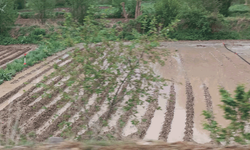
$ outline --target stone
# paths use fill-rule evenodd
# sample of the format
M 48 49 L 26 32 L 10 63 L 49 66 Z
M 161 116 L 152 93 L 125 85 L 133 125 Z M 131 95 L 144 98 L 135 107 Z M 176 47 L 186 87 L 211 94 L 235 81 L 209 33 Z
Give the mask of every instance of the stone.
M 65 140 L 61 137 L 51 137 L 48 139 L 48 143 L 51 144 L 58 144 L 64 141 Z

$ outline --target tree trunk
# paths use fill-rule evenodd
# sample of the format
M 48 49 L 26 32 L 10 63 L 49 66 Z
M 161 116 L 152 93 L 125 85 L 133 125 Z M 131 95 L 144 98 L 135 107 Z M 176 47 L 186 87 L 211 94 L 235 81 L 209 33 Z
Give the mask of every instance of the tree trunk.
M 138 16 L 142 15 L 141 8 L 141 0 L 137 0 L 136 8 L 135 15 L 135 20 Z
M 248 0 L 245 0 L 245 4 L 243 5 L 248 5 Z
M 123 1 L 121 4 L 123 8 L 123 16 L 125 17 L 125 21 L 127 21 L 128 15 L 125 9 L 125 3 Z

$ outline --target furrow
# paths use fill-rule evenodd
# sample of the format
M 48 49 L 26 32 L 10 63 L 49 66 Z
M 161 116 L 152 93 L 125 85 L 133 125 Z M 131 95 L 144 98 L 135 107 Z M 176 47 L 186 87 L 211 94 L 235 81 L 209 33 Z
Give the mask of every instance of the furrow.
M 12 50 L 13 51 L 8 51 L 8 52 L 2 55 L 1 54 L 0 52 L 0 57 L 1 55 L 0 59 L 2 62 L 6 57 L 6 56 L 11 54 L 11 56 L 14 51 Z
M 206 106 L 207 111 L 211 113 L 213 116 L 213 105 L 212 107 L 213 103 L 212 105 L 212 99 L 207 86 L 205 85 L 207 84 L 203 84 L 204 96 L 205 96 Z M 208 120 L 210 124 L 211 122 L 210 118 L 209 120 Z
M 75 121 L 79 119 L 80 115 L 80 114 L 84 113 L 85 109 L 83 107 L 79 112 L 79 110 L 76 106 L 75 104 L 73 107 L 71 107 L 69 111 L 68 110 L 66 114 L 63 114 L 63 116 L 67 116 L 62 118 L 66 120 L 67 121 L 62 120 L 58 120 L 55 124 L 57 125 L 53 125 L 52 128 L 55 127 L 56 129 L 52 131 L 56 131 L 55 132 L 53 135 L 57 137 L 60 136 L 64 136 L 60 133 L 66 132 L 67 129 L 66 128 L 73 124 Z M 39 139 L 44 140 L 42 139 L 48 138 L 42 135 Z M 56 130 L 59 129 L 58 131 Z M 45 132 L 44 134 L 46 134 Z
M 41 69 L 46 66 L 51 66 L 54 64 L 52 63 L 57 63 L 58 65 L 62 64 L 62 61 L 65 60 L 68 60 L 69 56 L 68 54 L 63 54 L 53 59 L 53 61 L 51 61 L 47 64 L 48 63 L 45 63 L 42 65 L 34 69 L 28 73 L 20 77 L 12 82 L 10 83 L 13 84 L 14 84 L 20 81 L 21 79 L 26 78 L 33 73 L 35 73 L 35 72 L 40 70 Z M 58 58 L 60 58 L 64 59 L 62 60 Z M 66 57 L 63 56 L 67 55 L 66 56 Z
M 8 53 L 8 50 L 2 50 L 4 51 L 0 51 L 0 56 L 2 55 L 6 55 L 3 53 Z
M 56 114 L 55 112 L 55 117 L 51 117 L 50 120 L 51 121 L 46 122 L 46 124 L 37 131 L 38 135 L 36 139 L 39 141 L 43 141 L 51 135 L 51 133 L 55 133 L 59 128 L 60 125 L 63 126 L 65 122 L 66 124 L 66 120 L 70 122 L 71 123 L 75 120 L 70 117 L 73 116 L 73 118 L 77 117 L 77 110 L 79 113 L 77 106 L 77 101 L 78 101 L 82 98 L 83 92 L 80 92 L 80 98 L 79 98 L 75 101 L 68 103 L 63 107 L 65 108 L 60 109 Z M 64 130 L 66 128 L 65 126 Z
M 50 101 L 50 99 L 43 100 L 42 102 L 39 102 L 37 103 L 38 104 L 32 107 L 29 107 L 30 106 L 26 107 L 23 109 L 21 110 L 21 112 L 17 112 L 18 114 L 20 114 L 20 118 L 17 118 L 17 116 L 16 116 L 11 113 L 11 114 L 8 115 L 12 117 L 8 118 L 8 124 L 7 124 L 7 127 L 6 130 L 3 130 L 3 133 L 6 133 L 7 132 L 7 133 L 12 129 L 10 129 L 14 125 L 15 119 L 18 119 L 19 121 L 18 121 L 19 122 L 19 125 L 22 125 L 23 123 L 25 124 L 24 122 L 28 123 L 26 121 L 31 117 L 34 115 L 35 112 L 38 111 L 38 109 L 41 109 L 42 106 L 45 105 L 42 102 L 45 101 L 44 103 L 48 103 Z M 35 108 L 38 108 L 38 109 Z M 47 100 L 47 102 L 46 101 Z M 8 130 L 6 131 L 6 130 Z M 11 114 L 12 114 L 12 115 Z
M 89 126 L 91 127 L 87 129 L 87 131 L 85 130 L 84 134 L 81 135 L 83 140 L 84 139 L 85 139 L 87 133 L 93 132 L 95 133 L 94 137 L 95 136 L 99 135 L 102 130 L 103 126 L 105 126 L 110 123 L 109 122 L 110 117 L 117 112 L 117 111 L 124 99 L 126 89 L 128 86 L 128 82 L 125 82 L 123 85 L 122 89 L 119 92 L 117 96 L 118 102 L 112 107 L 109 105 L 107 110 L 102 112 L 101 110 L 101 114 L 102 114 L 99 118 L 96 114 L 96 117 L 92 117 L 94 118 L 92 119 L 97 121 L 93 121 L 90 120 Z M 98 119 L 96 118 L 98 117 Z M 93 125 L 94 123 L 94 127 Z M 92 122 L 92 125 L 91 123 Z M 104 123 L 105 122 L 107 123 Z
M 73 86 L 72 88 L 66 88 L 64 92 L 66 92 L 62 94 L 61 94 L 55 98 L 54 103 L 53 101 L 48 105 L 44 111 L 37 115 L 35 116 L 39 116 L 35 118 L 32 123 L 32 126 L 28 127 L 28 130 L 27 128 L 25 129 L 29 131 L 30 129 L 37 130 L 36 133 L 39 134 L 41 133 L 44 128 L 48 128 L 45 126 L 49 126 L 52 121 L 53 120 L 47 121 L 47 119 L 53 117 L 53 113 L 56 116 L 61 114 L 71 106 L 72 102 L 68 102 L 73 100 L 72 99 L 72 98 L 63 97 L 63 96 L 65 93 L 69 94 L 69 95 L 74 93 L 73 89 L 77 88 L 77 86 Z M 58 111 L 58 114 L 55 114 L 55 111 L 56 113 L 58 107 L 62 107 L 63 108 Z M 46 124 L 43 127 L 41 127 L 44 122 Z M 45 122 L 46 121 L 46 123 Z
M 153 99 L 149 104 L 147 108 L 146 112 L 141 119 L 141 121 L 138 126 L 138 131 L 126 137 L 135 138 L 144 139 L 147 134 L 148 129 L 149 129 L 152 122 L 151 122 L 154 117 L 154 115 L 156 110 L 159 106 L 158 100 L 159 94 L 154 92 L 153 97 Z
M 21 96 L 22 95 L 24 95 L 22 94 L 27 92 L 22 92 L 28 90 L 36 85 L 31 85 L 37 83 L 38 83 L 43 80 L 43 79 L 42 75 L 48 72 L 52 72 L 54 70 L 51 67 L 47 69 L 43 71 L 34 77 L 30 79 L 28 83 L 30 84 L 28 84 L 24 83 L 18 87 L 8 93 L 2 97 L 1 96 L 0 101 L 2 101 L 2 103 L 0 105 L 0 110 L 2 110 L 4 108 L 17 98 Z M 34 80 L 35 80 L 35 83 L 29 83 Z M 67 64 L 71 63 L 69 62 L 65 63 Z M 60 66 L 63 63 L 59 63 Z M 4 100 L 6 101 L 3 101 Z
M 167 112 L 165 114 L 165 120 L 160 133 L 159 140 L 162 140 L 167 142 L 168 136 L 171 130 L 171 127 L 174 116 L 175 105 L 176 101 L 176 94 L 175 90 L 174 83 L 173 83 L 170 88 L 170 95 L 168 100 L 167 109 L 166 107 Z
M 32 81 L 36 81 L 37 83 L 41 81 L 44 78 L 39 77 L 42 76 L 44 74 L 53 70 L 53 66 L 51 66 L 41 72 L 36 75 L 28 80 L 24 83 L 17 87 L 11 91 L 7 93 L 3 96 L 0 99 L 0 105 L 7 99 L 8 99 L 19 91 L 26 86 L 28 85 L 26 83 L 32 83 Z M 67 63 L 63 62 L 59 62 L 58 66 L 59 65 L 60 66 L 65 65 L 69 63 L 68 59 L 65 60 L 66 62 Z
M 48 83 L 51 83 L 52 87 L 55 83 L 57 84 L 54 86 L 59 86 L 58 83 L 58 82 L 62 79 L 63 83 L 64 82 L 67 80 L 68 80 L 68 78 L 64 78 L 63 80 L 61 76 L 60 76 L 56 78 L 56 82 L 52 82 L 53 81 L 48 80 Z M 24 105 L 25 109 L 33 107 L 37 107 L 37 105 L 34 106 L 32 105 L 27 107 L 27 104 L 31 104 L 29 103 L 31 102 L 28 97 L 28 100 L 29 102 L 26 101 L 26 105 Z M 20 121 L 20 117 L 22 120 L 24 117 L 21 118 L 21 116 L 20 116 L 15 119 L 19 120 L 15 122 L 19 122 Z M 44 90 L 43 88 L 40 92 L 40 96 Z M 40 102 L 39 104 L 37 101 L 38 100 L 34 100 L 36 101 L 37 103 L 32 103 L 35 104 L 37 104 L 38 103 L 38 104 L 39 106 Z M 32 110 L 30 111 L 25 110 L 27 111 L 25 112 L 32 112 Z M 21 115 L 23 115 L 23 113 L 18 113 Z M 55 109 L 51 108 L 53 109 L 51 110 L 57 110 Z M 67 63 L 68 64 L 71 62 Z M 65 81 L 63 81 L 64 79 Z M 26 115 L 25 116 L 26 118 Z
M 16 59 L 14 58 L 18 57 L 23 54 L 30 50 L 31 50 L 31 48 L 27 48 L 26 50 L 18 52 L 18 54 L 13 55 L 15 56 L 8 57 L 5 59 L 1 61 L 0 60 L 0 65 L 2 65 L 10 61 L 11 60 Z
M 40 126 L 37 126 L 45 120 L 41 120 L 47 117 L 45 115 L 48 111 L 48 113 L 53 112 L 57 104 L 57 102 L 61 100 L 61 98 L 62 94 L 59 94 L 59 90 L 54 92 L 53 91 L 53 96 L 50 98 L 45 98 L 42 102 L 38 102 L 39 104 L 34 105 L 33 108 L 29 107 L 29 110 L 31 111 L 24 111 L 27 113 L 23 113 L 21 118 L 20 125 L 21 125 L 20 128 L 23 132 L 27 133 L 27 131 L 36 129 L 36 128 Z M 60 87 L 60 89 L 67 93 L 69 90 L 70 89 L 65 87 L 67 87 L 66 84 L 65 84 Z M 64 102 L 60 102 L 58 103 L 62 103 Z M 50 100 L 53 99 L 52 101 Z M 48 102 L 51 101 L 50 103 Z M 48 105 L 43 105 L 46 104 Z M 41 117 L 42 119 L 39 118 Z M 38 109 L 38 113 L 37 111 Z M 51 109 L 52 108 L 54 109 Z M 27 116 L 29 117 L 26 117 Z
M 94 103 L 91 105 L 87 111 L 87 112 L 84 113 L 80 116 L 83 116 L 83 118 L 79 118 L 73 125 L 72 123 L 72 128 L 73 134 L 74 132 L 77 136 L 78 135 L 82 134 L 85 130 L 82 130 L 83 125 L 84 126 L 87 126 L 89 123 L 93 118 L 96 114 L 94 113 L 101 111 L 100 109 L 102 109 L 102 111 L 108 108 L 104 106 L 102 106 L 104 103 L 108 94 L 109 89 L 108 89 L 104 92 L 103 92 L 99 99 L 98 101 L 98 99 L 94 99 Z
M 42 106 L 46 105 L 47 106 L 56 102 L 55 98 L 58 98 L 58 93 L 59 93 L 65 90 L 67 86 L 65 82 L 69 79 L 69 77 L 65 77 L 57 83 L 54 90 L 50 92 L 51 91 L 44 91 L 46 92 L 42 95 L 42 99 L 40 101 L 34 100 L 37 101 L 37 102 L 32 105 L 28 106 L 24 109 L 23 110 L 21 119 L 20 124 L 22 124 L 27 121 L 28 118 L 33 116 L 35 112 L 36 112 L 42 108 Z M 59 98 L 60 100 L 60 97 Z
M 194 100 L 192 87 L 190 82 L 188 81 L 186 81 L 186 93 L 187 97 L 186 108 L 186 119 L 184 136 L 183 140 L 188 142 L 192 142 L 193 140 L 193 135 L 194 119 Z
M 13 123 L 16 118 L 17 117 L 13 117 L 13 114 L 21 114 L 20 111 L 23 109 L 27 107 L 27 105 L 35 99 L 36 98 L 31 96 L 31 92 L 37 87 L 35 86 L 33 86 L 30 90 L 26 92 L 21 96 L 14 100 L 9 106 L 10 107 L 6 107 L 1 111 L 0 112 L 1 116 L 0 117 L 0 121 L 4 123 L 9 121 Z M 0 129 L 0 133 L 2 133 L 5 131 L 3 130 L 7 130 L 10 128 L 7 128 L 7 124 L 0 124 L 2 125 Z M 43 90 L 40 91 L 35 94 L 41 95 L 44 91 L 45 90 Z M 62 77 L 55 80 L 55 81 L 52 85 L 60 80 L 61 80 Z M 21 108 L 21 110 L 19 111 L 18 109 Z M 20 107 L 19 105 L 20 103 Z

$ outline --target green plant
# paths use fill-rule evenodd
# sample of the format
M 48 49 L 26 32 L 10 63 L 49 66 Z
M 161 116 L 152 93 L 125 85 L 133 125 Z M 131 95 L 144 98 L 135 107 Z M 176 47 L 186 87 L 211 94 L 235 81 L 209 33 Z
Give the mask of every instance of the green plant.
M 250 139 L 250 134 L 247 130 L 246 132 L 247 124 L 249 124 L 250 114 L 250 104 L 249 100 L 250 96 L 250 91 L 246 92 L 245 93 L 245 88 L 243 85 L 239 85 L 234 92 L 235 92 L 235 94 L 233 98 L 230 93 L 223 88 L 220 89 L 221 100 L 223 104 L 219 106 L 224 110 L 224 117 L 225 119 L 230 121 L 229 125 L 228 126 L 224 128 L 219 125 L 214 119 L 212 112 L 208 111 L 203 111 L 203 114 L 208 121 L 209 122 L 204 124 L 204 129 L 210 131 L 211 138 L 218 143 L 222 142 L 226 142 L 226 144 L 228 144 L 233 141 L 234 141 L 240 144 L 247 144 Z
M 13 0 L 1 0 L 0 3 L 0 35 L 2 35 L 7 32 L 9 28 L 10 29 L 13 24 L 14 26 L 14 23 L 16 19 L 18 16 L 15 5 L 15 1 Z
M 37 16 L 39 20 L 40 20 L 42 24 L 45 24 L 46 21 L 49 17 L 53 11 L 53 10 L 55 6 L 55 0 L 28 0 L 27 3 L 27 7 L 29 7 L 34 11 L 39 14 L 37 15 L 39 16 Z
M 85 1 L 79 0 L 70 0 L 71 11 L 73 18 L 79 22 L 81 24 L 83 24 L 84 19 L 87 14 L 88 9 L 91 5 L 95 4 L 93 0 L 83 0 Z
M 218 0 L 221 4 L 219 8 L 219 12 L 225 16 L 227 17 L 229 14 L 229 7 L 230 7 L 233 0 Z
M 25 2 L 26 4 L 25 0 L 15 0 L 15 5 L 17 5 L 17 9 L 24 9 L 25 7 Z
M 33 12 L 22 12 L 21 14 L 20 12 L 20 17 L 24 19 L 33 18 L 34 18 L 35 13 Z
M 158 21 L 158 22 L 162 23 L 164 27 L 168 26 L 172 21 L 176 19 L 176 18 L 179 13 L 180 5 L 178 1 L 179 0 L 158 0 L 155 4 L 155 10 Z

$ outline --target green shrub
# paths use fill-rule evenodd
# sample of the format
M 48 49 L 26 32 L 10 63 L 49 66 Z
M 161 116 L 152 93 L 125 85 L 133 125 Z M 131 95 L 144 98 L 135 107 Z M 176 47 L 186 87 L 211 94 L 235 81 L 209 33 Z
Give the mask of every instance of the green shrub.
M 169 25 L 172 21 L 176 19 L 176 18 L 179 13 L 180 6 L 178 0 L 160 0 L 155 3 L 155 10 L 158 20 L 158 22 L 161 22 L 165 27 Z
M 248 6 L 241 4 L 237 4 L 239 5 L 234 5 L 229 8 L 229 16 L 237 17 L 240 16 L 245 17 L 243 16 L 248 16 L 248 17 L 250 16 L 249 11 L 250 13 L 250 9 L 249 6 Z
M 205 11 L 201 9 L 194 7 L 191 8 L 186 10 L 187 11 L 182 11 L 179 16 L 182 20 L 178 25 L 174 32 L 173 31 L 170 35 L 171 38 L 175 38 L 179 40 L 201 40 L 220 39 L 238 39 L 240 38 L 239 33 L 238 33 L 234 31 L 230 31 L 230 29 L 223 16 L 219 14 L 210 14 L 210 12 L 209 11 Z
M 18 16 L 15 5 L 15 1 L 13 0 L 1 0 L 0 3 L 0 35 L 4 33 L 10 29 L 13 24 L 14 26 L 14 23 L 16 19 Z
M 56 2 L 55 6 L 58 7 L 63 7 L 67 6 L 67 1 L 65 0 L 56 0 Z
M 210 136 L 216 143 L 226 142 L 226 144 L 230 144 L 232 140 L 233 141 L 236 142 L 240 144 L 248 144 L 248 143 L 250 139 L 250 133 L 245 130 L 246 129 L 250 119 L 250 101 L 249 103 L 250 95 L 250 91 L 246 92 L 245 91 L 245 87 L 242 85 L 238 85 L 235 91 L 235 95 L 233 96 L 227 91 L 223 88 L 220 89 L 221 101 L 223 104 L 219 106 L 223 109 L 224 113 L 223 117 L 230 122 L 228 126 L 224 128 L 219 125 L 214 119 L 214 117 L 211 111 L 203 111 L 203 114 L 208 121 L 208 123 L 203 124 L 205 129 L 211 132 Z
M 141 6 L 142 13 L 148 15 L 154 15 L 156 13 L 155 10 L 154 4 L 156 3 L 142 3 Z
M 55 0 L 27 0 L 27 6 L 31 8 L 34 12 L 38 13 L 37 17 L 39 18 L 36 18 L 40 20 L 43 25 L 49 17 L 50 19 L 52 12 L 53 14 L 53 10 L 55 6 Z
M 18 10 L 19 9 L 24 9 L 25 7 L 25 2 L 26 4 L 25 0 L 15 0 L 15 4 Z
M 233 0 L 219 0 L 219 1 L 221 4 L 219 8 L 219 12 L 225 16 L 225 17 L 229 16 L 229 7 L 230 7 Z
M 21 14 L 20 12 L 20 17 L 24 19 L 33 18 L 34 18 L 35 13 L 33 12 L 22 12 Z

